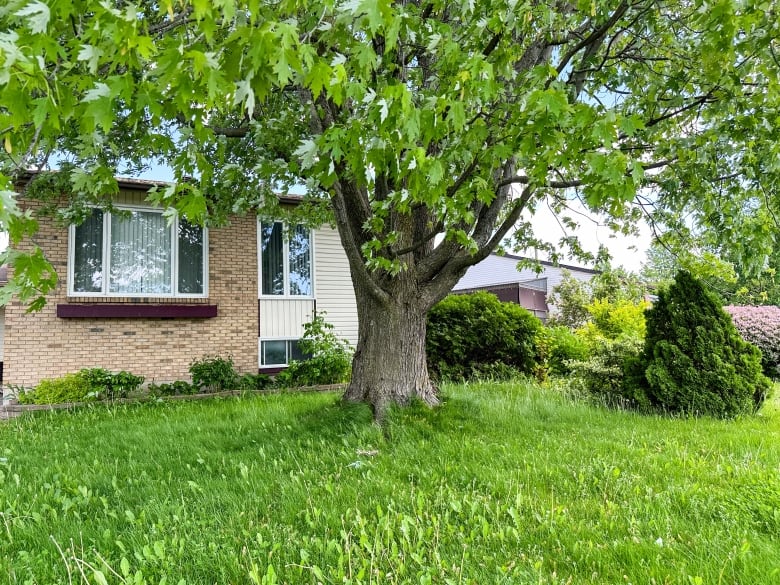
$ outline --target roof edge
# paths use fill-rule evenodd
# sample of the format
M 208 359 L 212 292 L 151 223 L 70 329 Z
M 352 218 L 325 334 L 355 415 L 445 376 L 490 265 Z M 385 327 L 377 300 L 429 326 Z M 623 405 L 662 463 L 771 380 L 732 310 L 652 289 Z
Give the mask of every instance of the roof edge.
M 491 256 L 502 258 L 507 258 L 519 261 L 528 261 L 541 264 L 542 265 L 589 273 L 594 275 L 603 273 L 602 271 L 597 269 L 553 262 L 548 260 L 541 260 L 519 255 L 506 253 L 500 254 L 492 251 Z

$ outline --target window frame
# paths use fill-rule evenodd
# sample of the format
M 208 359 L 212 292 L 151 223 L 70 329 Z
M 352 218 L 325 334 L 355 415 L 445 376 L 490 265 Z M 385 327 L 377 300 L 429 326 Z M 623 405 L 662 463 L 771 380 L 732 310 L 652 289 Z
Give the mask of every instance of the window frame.
M 300 342 L 300 338 L 296 337 L 275 337 L 273 338 L 259 338 L 258 343 L 258 363 L 259 369 L 284 368 L 289 366 L 291 359 L 291 349 L 290 342 Z M 286 362 L 277 364 L 263 364 L 263 342 L 279 342 L 281 341 L 285 342 Z
M 311 287 L 311 293 L 307 295 L 290 295 L 289 239 L 285 236 L 290 226 L 286 222 L 279 220 L 264 221 L 258 218 L 257 225 L 257 233 L 258 299 L 281 300 L 312 300 L 316 299 L 315 264 L 315 229 L 307 227 L 309 234 L 309 249 L 310 255 L 309 264 Z M 282 224 L 283 234 L 283 257 L 282 261 L 283 267 L 283 273 L 284 291 L 282 295 L 263 294 L 262 289 L 263 285 L 262 240 L 262 225 L 272 223 Z M 272 340 L 283 340 L 276 338 Z
M 111 260 L 111 220 L 112 212 L 108 210 L 101 210 L 103 214 L 103 237 L 102 246 L 103 280 L 101 292 L 83 292 L 74 290 L 75 252 L 75 239 L 76 224 L 70 224 L 68 231 L 68 250 L 67 293 L 68 297 L 103 298 L 165 298 L 199 299 L 208 298 L 209 292 L 209 250 L 208 227 L 202 226 L 203 240 L 203 293 L 179 293 L 179 225 L 180 219 L 178 214 L 174 214 L 174 221 L 167 226 L 171 233 L 171 275 L 172 293 L 140 293 L 110 292 L 109 287 Z M 165 214 L 165 210 L 161 208 L 146 206 L 118 204 L 112 208 L 123 211 Z M 98 206 L 91 209 L 100 209 Z

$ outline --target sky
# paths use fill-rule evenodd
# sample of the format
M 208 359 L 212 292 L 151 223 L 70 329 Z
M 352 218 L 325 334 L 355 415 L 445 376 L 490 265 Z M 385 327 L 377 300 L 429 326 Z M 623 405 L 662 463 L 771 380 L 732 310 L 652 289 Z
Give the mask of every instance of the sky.
M 580 207 L 575 210 L 587 217 L 577 216 L 579 227 L 574 233 L 578 236 L 583 248 L 590 253 L 597 254 L 600 245 L 605 245 L 611 254 L 613 267 L 621 266 L 630 271 L 637 272 L 641 269 L 641 265 L 646 259 L 646 253 L 652 243 L 652 232 L 648 224 L 642 223 L 638 226 L 639 232 L 638 236 L 625 236 L 621 234 L 616 234 L 592 214 L 587 212 L 584 208 Z M 556 241 L 565 235 L 573 235 L 565 232 L 552 212 L 545 206 L 540 206 L 532 221 L 535 236 L 546 241 Z M 580 261 L 568 258 L 560 262 L 575 265 L 583 265 Z

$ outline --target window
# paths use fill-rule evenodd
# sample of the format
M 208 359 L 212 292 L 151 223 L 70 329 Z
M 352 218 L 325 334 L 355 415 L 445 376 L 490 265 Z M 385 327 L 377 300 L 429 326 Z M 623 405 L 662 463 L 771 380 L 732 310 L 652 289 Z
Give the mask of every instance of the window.
M 177 217 L 170 226 L 162 210 L 133 208 L 116 214 L 95 209 L 81 225 L 71 227 L 69 264 L 70 274 L 70 294 L 84 296 L 185 297 L 205 297 L 207 293 L 207 230 Z
M 260 367 L 284 366 L 288 365 L 292 360 L 305 360 L 308 356 L 302 353 L 298 345 L 298 340 L 260 340 Z
M 311 234 L 307 228 L 299 226 L 286 230 L 281 222 L 260 223 L 260 296 L 288 296 L 311 297 L 313 294 L 311 260 Z

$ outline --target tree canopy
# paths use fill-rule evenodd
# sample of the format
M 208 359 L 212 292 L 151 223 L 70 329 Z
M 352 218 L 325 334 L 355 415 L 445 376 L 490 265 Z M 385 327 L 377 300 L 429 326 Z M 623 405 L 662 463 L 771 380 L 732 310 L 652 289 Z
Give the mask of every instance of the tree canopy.
M 738 255 L 755 259 L 772 249 L 780 161 L 778 63 L 780 21 L 774 3 L 757 0 L 586 0 L 543 2 L 515 0 L 183 0 L 158 2 L 115 0 L 7 0 L 0 9 L 0 135 L 3 145 L 0 218 L 15 242 L 35 228 L 15 206 L 14 184 L 27 188 L 24 172 L 53 161 L 69 161 L 67 219 L 85 202 L 103 202 L 116 188 L 115 173 L 133 173 L 153 159 L 168 163 L 177 183 L 152 195 L 156 203 L 172 206 L 191 219 L 217 222 L 234 212 L 273 213 L 277 192 L 305 184 L 313 209 L 326 202 L 339 229 L 361 306 L 362 293 L 384 312 L 415 297 L 419 313 L 443 297 L 468 266 L 482 259 L 512 232 L 519 246 L 536 245 L 526 224 L 541 205 L 565 215 L 567 206 L 575 198 L 625 231 L 643 216 L 658 227 L 709 228 Z M 15 255 L 16 275 L 10 290 L 25 294 L 46 283 L 43 257 Z M 546 246 L 552 252 L 578 245 L 574 234 Z

